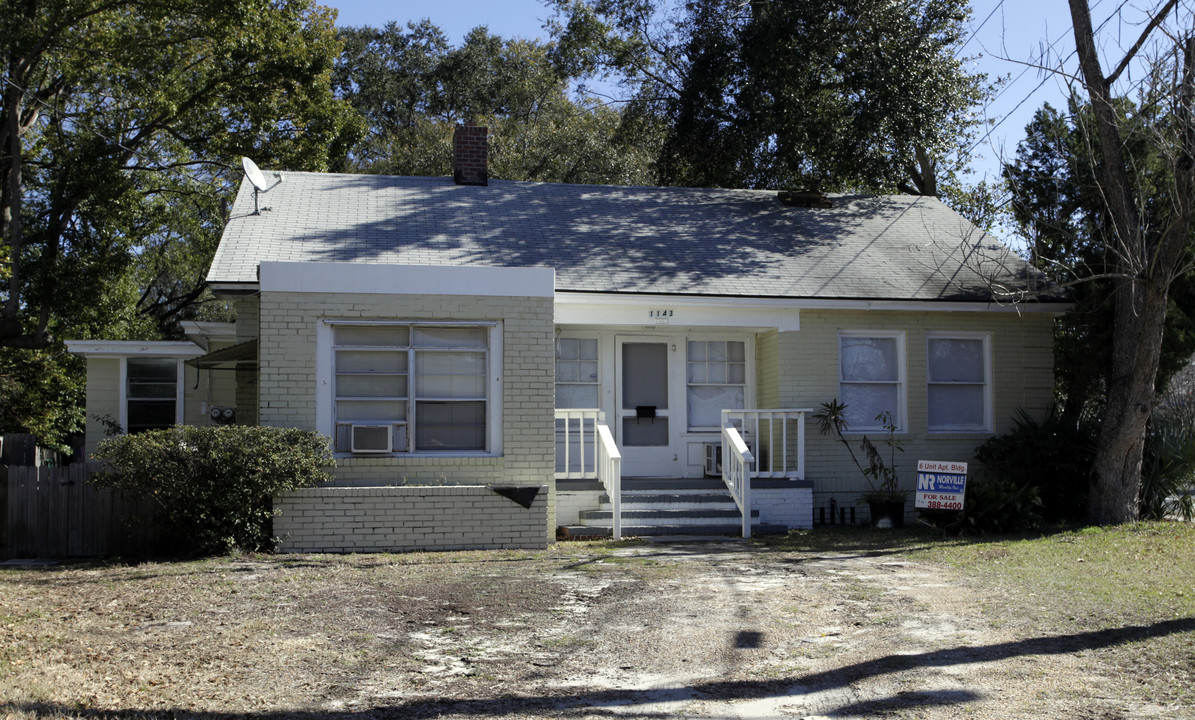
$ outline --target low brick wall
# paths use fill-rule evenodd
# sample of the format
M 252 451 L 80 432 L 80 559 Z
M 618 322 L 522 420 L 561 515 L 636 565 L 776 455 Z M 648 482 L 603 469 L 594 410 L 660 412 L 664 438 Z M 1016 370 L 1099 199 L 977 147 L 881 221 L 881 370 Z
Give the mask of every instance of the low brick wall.
M 274 533 L 282 539 L 281 552 L 374 552 L 428 550 L 525 548 L 546 548 L 549 541 L 547 532 L 549 491 L 542 485 L 529 510 L 485 486 L 389 486 L 385 487 L 325 487 L 300 490 L 276 498 L 274 505 L 279 514 L 274 520 Z
M 586 490 L 562 489 L 558 481 L 556 496 L 556 525 L 578 525 L 580 512 L 584 510 L 595 510 L 599 509 L 601 497 L 605 494 L 603 489 Z
M 812 482 L 807 480 L 757 480 L 752 482 L 752 507 L 759 511 L 759 522 L 786 526 L 790 529 L 810 529 L 813 524 L 813 501 Z

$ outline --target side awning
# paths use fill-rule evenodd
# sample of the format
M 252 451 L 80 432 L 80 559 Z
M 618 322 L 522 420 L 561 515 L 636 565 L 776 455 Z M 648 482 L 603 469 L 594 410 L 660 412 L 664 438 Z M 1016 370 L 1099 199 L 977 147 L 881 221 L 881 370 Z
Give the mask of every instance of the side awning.
M 257 365 L 258 347 L 258 340 L 254 339 L 225 348 L 194 358 L 186 360 L 185 364 L 201 369 L 247 367 Z

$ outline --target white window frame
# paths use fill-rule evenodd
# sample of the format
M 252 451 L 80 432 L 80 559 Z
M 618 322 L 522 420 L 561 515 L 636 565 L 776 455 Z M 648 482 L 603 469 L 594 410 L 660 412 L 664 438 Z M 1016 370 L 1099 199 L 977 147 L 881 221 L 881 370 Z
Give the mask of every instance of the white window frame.
M 121 356 L 119 371 L 119 413 L 118 422 L 123 433 L 128 434 L 128 363 L 129 359 L 144 360 L 166 360 L 175 359 L 176 366 L 175 425 L 182 425 L 184 421 L 184 398 L 186 381 L 184 359 L 177 357 L 138 354 L 134 356 Z
M 755 409 L 755 377 L 754 336 L 747 336 L 740 334 L 716 333 L 695 333 L 684 336 L 683 374 L 681 378 L 684 389 L 685 408 L 684 406 L 685 433 L 721 432 L 720 424 L 715 426 L 688 426 L 689 408 L 689 389 L 691 385 L 688 381 L 688 345 L 689 341 L 700 342 L 742 342 L 744 346 L 744 381 L 743 386 L 744 396 L 743 409 Z M 709 386 L 709 383 L 697 383 L 696 386 Z M 724 383 L 719 385 L 732 386 L 732 383 Z
M 927 432 L 931 434 L 991 434 L 993 426 L 993 362 L 991 333 L 974 331 L 932 331 L 926 333 L 926 389 L 927 397 L 926 406 Z M 982 340 L 983 374 L 983 428 L 934 426 L 928 399 L 929 387 L 933 385 L 946 385 L 953 384 L 974 385 L 974 383 L 959 383 L 931 382 L 929 374 L 930 344 L 934 340 Z
M 838 397 L 842 398 L 842 385 L 847 384 L 874 384 L 861 381 L 845 380 L 842 375 L 842 343 L 844 338 L 892 338 L 896 340 L 898 378 L 892 384 L 897 385 L 897 407 L 893 415 L 896 432 L 902 434 L 907 432 L 908 425 L 907 414 L 907 370 L 905 330 L 839 330 L 836 363 L 839 386 Z M 849 426 L 844 434 L 872 433 L 885 430 L 874 418 L 868 418 L 868 424 Z
M 488 380 L 486 384 L 486 448 L 482 450 L 449 450 L 443 451 L 415 450 L 414 394 L 415 390 L 415 366 L 408 367 L 408 387 L 407 432 L 410 451 L 404 450 L 392 452 L 388 455 L 371 453 L 367 455 L 344 452 L 333 453 L 338 457 L 494 457 L 502 456 L 503 334 L 501 321 L 437 320 L 426 319 L 414 320 L 322 319 L 317 326 L 316 383 L 316 431 L 335 439 L 335 356 L 333 330 L 336 326 L 356 325 L 373 327 L 382 326 L 425 327 L 470 327 L 487 329 L 486 361 Z
M 554 345 L 553 366 L 553 407 L 557 409 L 556 400 L 556 387 L 561 384 L 557 379 L 556 365 L 559 360 L 558 352 L 559 341 L 563 339 L 578 340 L 591 340 L 597 343 L 597 380 L 593 383 L 570 382 L 562 384 L 571 385 L 594 385 L 597 390 L 597 403 L 594 407 L 600 409 L 602 405 L 602 389 L 604 384 L 602 353 L 602 340 L 600 335 L 596 333 L 585 333 L 561 331 L 557 333 Z M 563 409 L 575 409 L 573 408 L 559 408 Z

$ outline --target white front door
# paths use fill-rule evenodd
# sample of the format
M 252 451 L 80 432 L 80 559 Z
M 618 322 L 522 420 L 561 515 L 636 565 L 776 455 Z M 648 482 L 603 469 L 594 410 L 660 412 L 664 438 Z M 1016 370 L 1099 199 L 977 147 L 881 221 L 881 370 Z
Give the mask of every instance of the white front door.
M 623 475 L 628 476 L 676 476 L 680 470 L 676 438 L 685 420 L 682 395 L 678 396 L 675 381 L 682 365 L 677 340 L 659 336 L 617 336 L 616 341 L 616 407 L 615 430 L 623 460 Z

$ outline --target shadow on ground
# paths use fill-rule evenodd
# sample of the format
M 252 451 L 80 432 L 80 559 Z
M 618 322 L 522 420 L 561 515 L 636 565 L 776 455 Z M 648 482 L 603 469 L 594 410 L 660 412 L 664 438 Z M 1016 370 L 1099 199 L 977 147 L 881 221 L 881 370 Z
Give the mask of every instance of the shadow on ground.
M 558 694 L 497 694 L 491 698 L 451 698 L 423 699 L 345 711 L 206 712 L 169 708 L 154 711 L 125 709 L 84 709 L 51 703 L 0 703 L 0 713 L 46 717 L 74 717 L 114 720 L 121 718 L 194 718 L 198 720 L 228 720 L 247 717 L 262 720 L 360 720 L 465 716 L 478 718 L 545 713 L 566 717 L 572 714 L 645 717 L 674 717 L 671 711 L 654 711 L 651 705 L 692 700 L 752 700 L 792 697 L 796 700 L 801 693 L 845 688 L 861 680 L 901 671 L 995 661 L 1023 656 L 1052 655 L 1112 647 L 1195 630 L 1195 618 L 1183 618 L 1144 625 L 1135 625 L 1086 632 L 1026 639 L 982 646 L 963 646 L 910 655 L 891 655 L 826 671 L 764 681 L 701 682 L 678 688 L 643 690 L 562 691 Z M 910 692 L 820 710 L 829 716 L 881 714 L 889 711 L 958 705 L 982 697 L 969 691 L 947 692 Z M 632 709 L 643 704 L 643 712 Z

